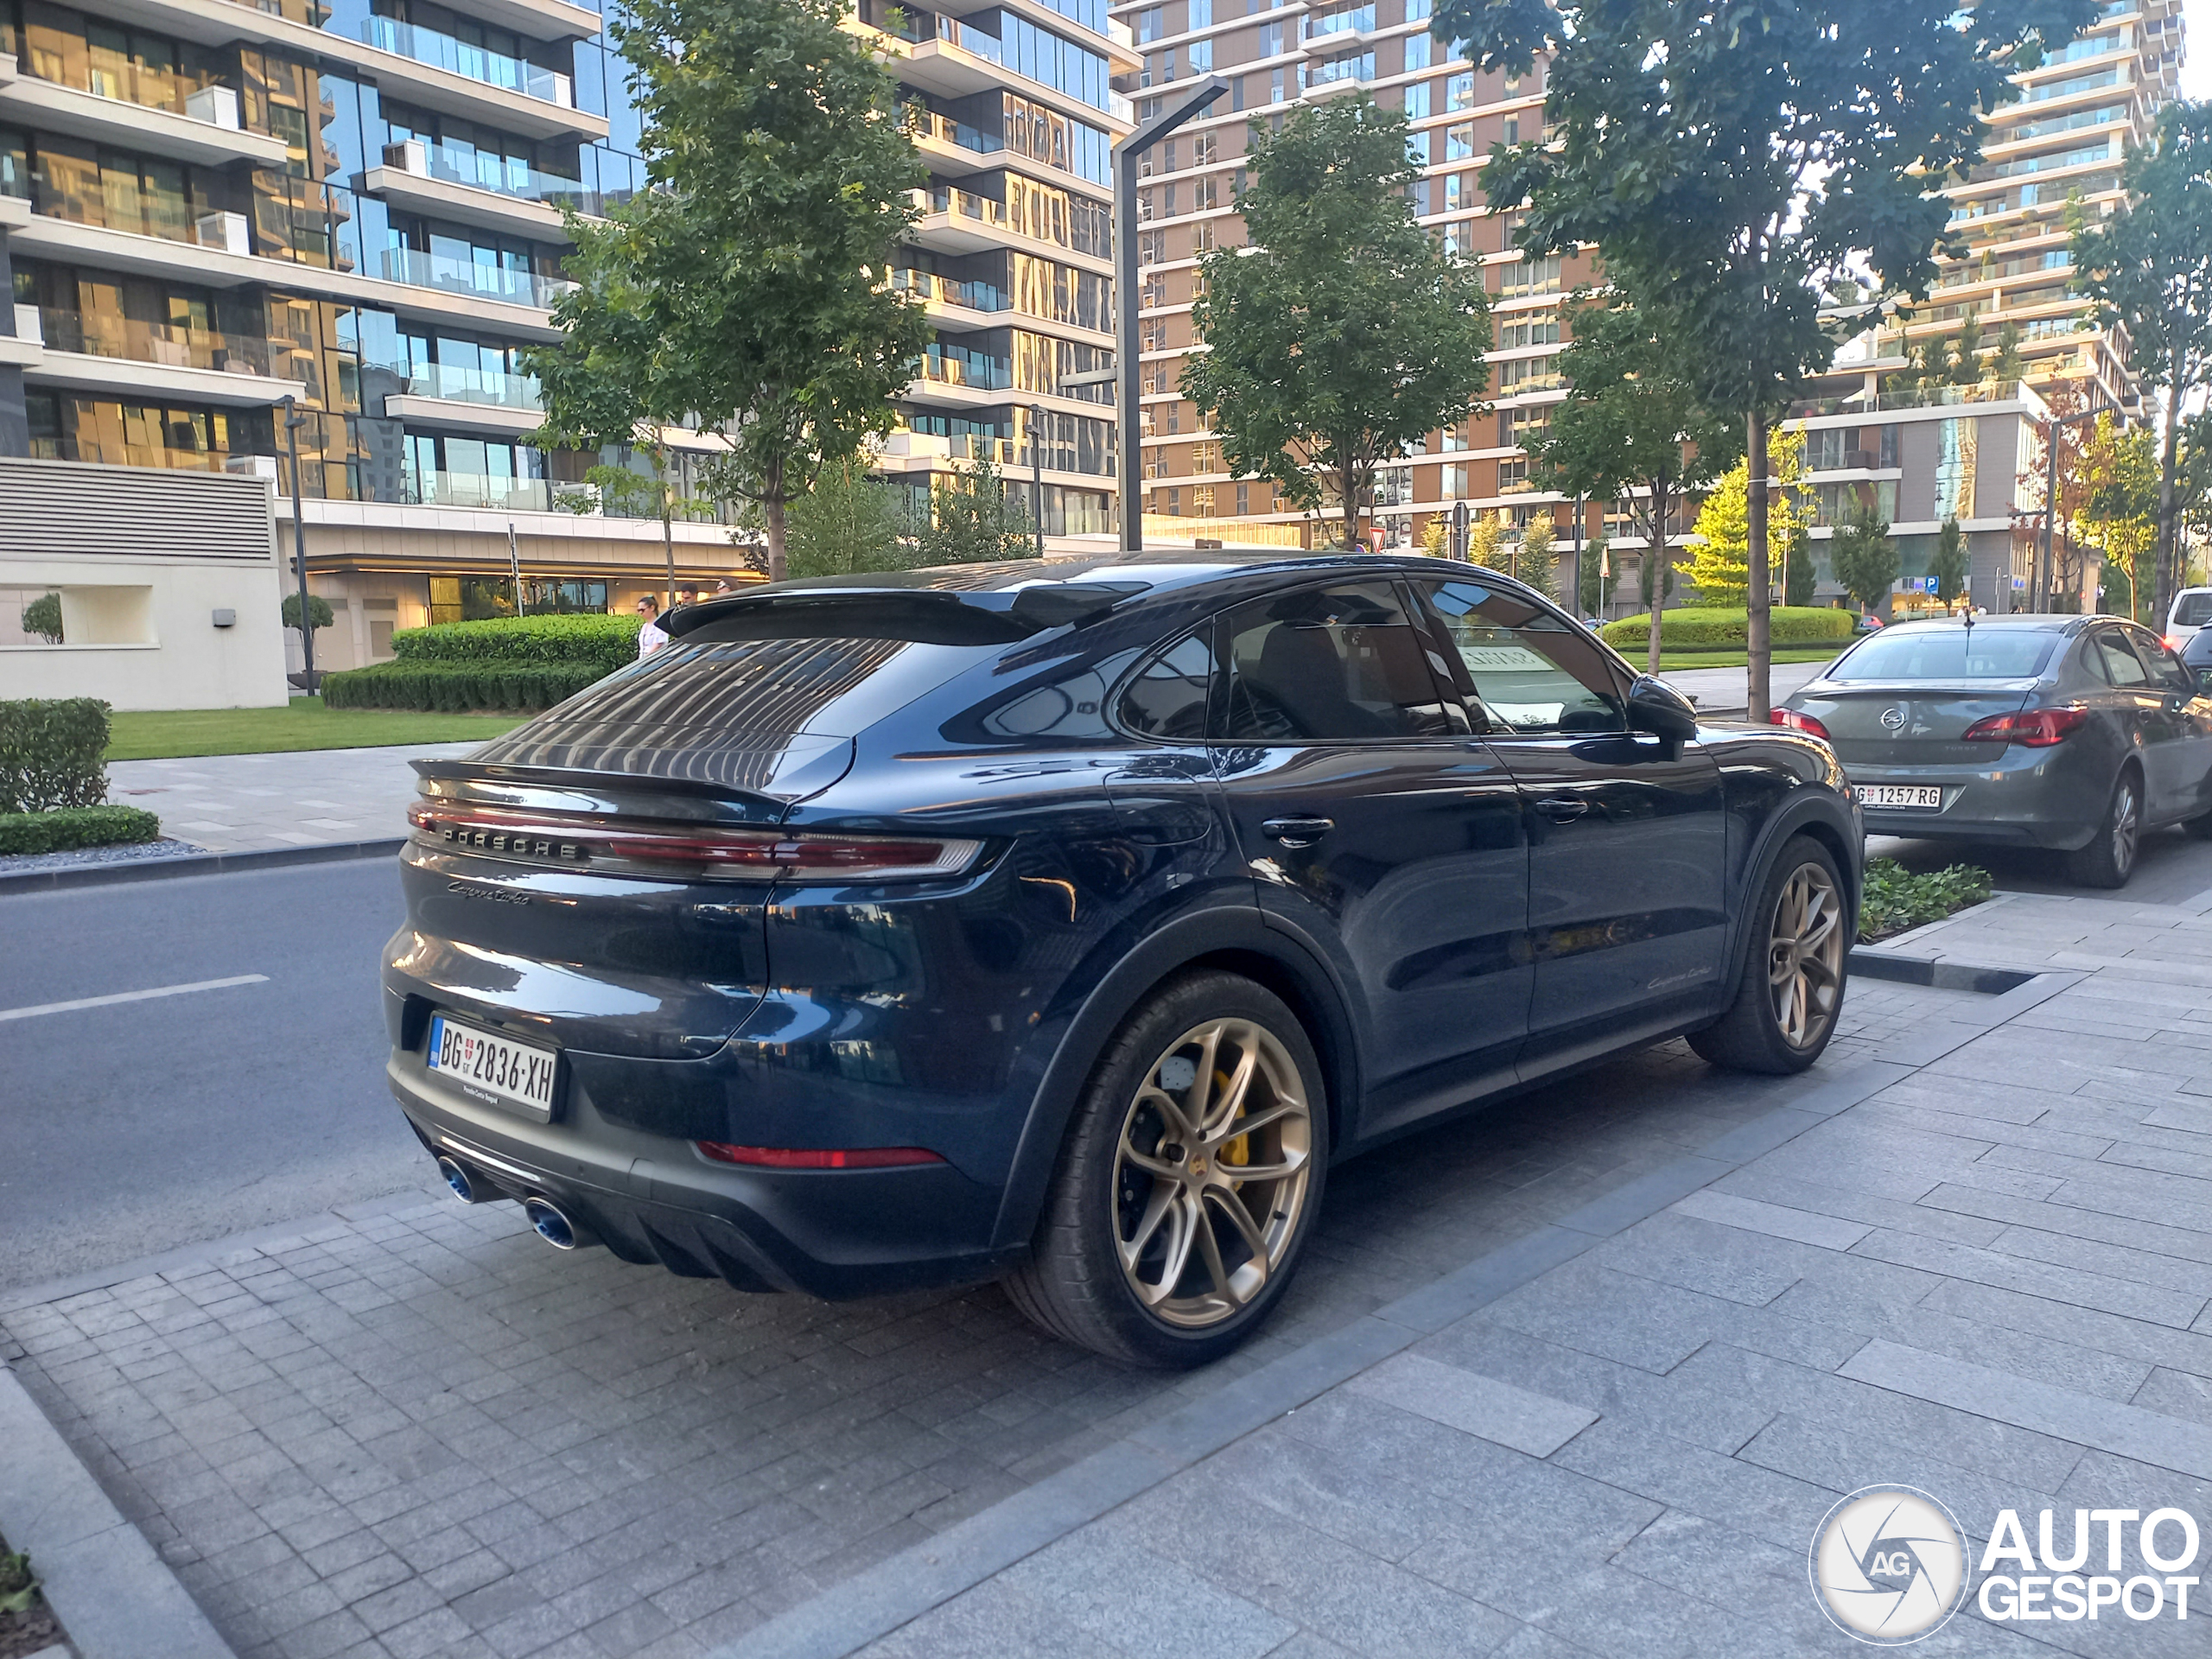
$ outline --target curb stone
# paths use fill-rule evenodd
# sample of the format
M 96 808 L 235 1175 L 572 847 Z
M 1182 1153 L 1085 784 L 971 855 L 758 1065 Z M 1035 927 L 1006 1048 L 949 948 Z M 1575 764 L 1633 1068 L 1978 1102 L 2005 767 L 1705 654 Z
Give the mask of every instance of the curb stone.
M 0 1364 L 0 1522 L 12 1547 L 33 1558 L 46 1599 L 80 1659 L 235 1659 L 235 1655 L 143 1535 L 118 1510 L 9 1368 Z
M 0 875 L 0 895 L 25 891 L 43 891 L 200 874 L 228 873 L 258 868 L 276 868 L 396 855 L 406 844 L 406 837 L 391 838 L 234 852 L 193 854 L 98 865 L 85 865 Z

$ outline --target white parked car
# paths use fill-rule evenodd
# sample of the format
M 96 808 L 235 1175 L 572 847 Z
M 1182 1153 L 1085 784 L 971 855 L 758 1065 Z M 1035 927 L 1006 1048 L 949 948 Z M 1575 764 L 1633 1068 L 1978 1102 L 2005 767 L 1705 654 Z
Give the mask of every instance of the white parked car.
M 2177 594 L 2171 606 L 2164 631 L 2164 639 L 2170 649 L 2178 653 L 2201 627 L 2212 622 L 2212 588 L 2186 588 Z

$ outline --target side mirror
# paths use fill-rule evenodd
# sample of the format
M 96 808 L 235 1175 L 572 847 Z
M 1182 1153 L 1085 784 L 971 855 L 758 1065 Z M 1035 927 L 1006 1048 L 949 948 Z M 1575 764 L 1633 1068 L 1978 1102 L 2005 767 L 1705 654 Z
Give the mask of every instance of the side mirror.
M 1696 738 L 1700 722 L 1694 705 L 1680 693 L 1654 676 L 1640 675 L 1630 688 L 1626 708 L 1630 729 L 1651 734 L 1672 742 L 1686 742 Z

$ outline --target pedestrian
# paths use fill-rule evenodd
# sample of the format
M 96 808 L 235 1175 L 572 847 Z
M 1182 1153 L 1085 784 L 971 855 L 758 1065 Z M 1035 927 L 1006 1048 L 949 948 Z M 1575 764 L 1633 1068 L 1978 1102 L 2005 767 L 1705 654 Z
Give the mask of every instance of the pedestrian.
M 697 590 L 693 587 L 684 587 L 676 589 L 675 602 L 679 607 L 696 602 Z
M 717 578 L 715 588 L 709 597 L 717 599 L 734 595 L 740 591 L 727 575 Z
M 659 607 L 658 600 L 649 594 L 640 597 L 635 607 L 642 623 L 638 636 L 639 657 L 642 659 L 670 643 L 670 636 L 658 624 Z

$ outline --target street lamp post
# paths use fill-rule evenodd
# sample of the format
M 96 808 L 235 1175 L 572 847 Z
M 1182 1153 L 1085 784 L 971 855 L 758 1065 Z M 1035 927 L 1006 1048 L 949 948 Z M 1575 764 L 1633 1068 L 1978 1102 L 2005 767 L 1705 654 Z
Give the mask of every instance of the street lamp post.
M 1146 150 L 1203 111 L 1230 89 L 1227 79 L 1211 75 L 1175 96 L 1161 99 L 1161 111 L 1115 145 L 1112 151 L 1116 176 L 1116 337 L 1118 355 L 1121 549 L 1132 554 L 1143 550 L 1138 308 L 1137 188 L 1139 160 Z
M 312 623 L 305 549 L 301 471 L 296 434 L 307 423 L 307 417 L 297 411 L 295 397 L 288 394 L 283 400 L 293 499 L 297 587 L 303 658 L 303 689 L 312 696 L 315 690 Z
M 1042 559 L 1046 552 L 1042 491 L 1043 487 L 1041 446 L 1039 430 L 1043 417 L 1042 405 L 1032 403 L 1028 410 L 1030 448 L 1033 465 L 1033 512 L 1034 520 L 1037 557 Z

